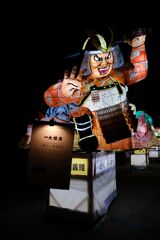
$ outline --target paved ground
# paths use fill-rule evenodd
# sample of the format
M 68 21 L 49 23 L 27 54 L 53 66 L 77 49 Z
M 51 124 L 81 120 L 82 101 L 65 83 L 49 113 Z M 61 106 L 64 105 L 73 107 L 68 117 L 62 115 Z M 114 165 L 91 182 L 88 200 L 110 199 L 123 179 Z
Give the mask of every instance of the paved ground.
M 5 184 L 5 188 L 2 189 L 1 194 L 0 217 L 0 240 L 7 240 L 18 239 L 25 240 L 49 240 L 74 239 L 79 240 L 81 239 L 112 240 L 120 238 L 126 240 L 144 239 L 159 240 L 160 238 L 160 169 L 160 165 L 155 163 L 144 169 L 135 169 L 125 166 L 117 167 L 117 186 L 118 196 L 112 203 L 109 208 L 105 219 L 95 226 L 81 223 L 78 221 L 73 221 L 65 217 L 61 217 L 53 214 L 49 216 L 47 200 L 47 193 L 46 189 L 30 188 L 25 187 L 24 180 L 27 155 L 25 151 L 19 154 L 14 167 L 15 171 L 13 175 L 13 179 L 9 178 L 9 184 Z

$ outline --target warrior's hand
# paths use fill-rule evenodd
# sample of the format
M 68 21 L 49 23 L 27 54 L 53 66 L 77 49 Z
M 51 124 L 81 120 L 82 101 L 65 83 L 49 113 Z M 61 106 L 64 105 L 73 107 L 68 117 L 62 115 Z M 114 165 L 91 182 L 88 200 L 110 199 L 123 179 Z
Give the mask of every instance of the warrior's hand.
M 77 66 L 74 66 L 69 76 L 69 72 L 67 69 L 64 73 L 64 79 L 62 83 L 62 87 L 61 89 L 65 97 L 79 97 L 83 94 L 81 94 L 82 82 L 83 73 L 81 72 L 79 72 L 77 76 L 76 72 L 77 74 Z
M 138 36 L 134 38 L 130 41 L 127 43 L 134 48 L 138 47 L 144 44 L 145 43 L 146 35 L 140 35 L 142 36 Z
M 128 43 L 128 44 L 134 48 L 138 47 L 144 44 L 146 39 L 146 33 L 145 29 L 138 28 L 137 30 L 133 31 L 132 31 L 126 35 L 124 37 L 124 42 Z

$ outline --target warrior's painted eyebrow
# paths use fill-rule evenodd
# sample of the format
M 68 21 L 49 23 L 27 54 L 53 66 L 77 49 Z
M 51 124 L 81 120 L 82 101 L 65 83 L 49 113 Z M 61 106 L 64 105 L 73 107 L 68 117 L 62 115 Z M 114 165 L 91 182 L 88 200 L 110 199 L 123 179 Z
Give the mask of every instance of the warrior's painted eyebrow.
M 100 59 L 102 58 L 97 55 L 97 54 L 93 55 L 95 56 L 99 59 Z
M 72 83 L 68 83 L 68 85 L 71 85 L 75 87 L 79 87 L 78 86 Z
M 111 56 L 111 52 L 110 51 L 106 57 L 107 57 L 107 58 Z

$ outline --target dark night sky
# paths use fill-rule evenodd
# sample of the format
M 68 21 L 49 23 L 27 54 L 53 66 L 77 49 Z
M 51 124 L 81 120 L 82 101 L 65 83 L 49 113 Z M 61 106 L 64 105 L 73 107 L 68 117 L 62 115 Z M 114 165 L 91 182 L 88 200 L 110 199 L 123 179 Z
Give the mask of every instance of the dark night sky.
M 15 146 L 20 137 L 26 132 L 26 127 L 27 123 L 33 120 L 38 111 L 46 109 L 43 99 L 43 94 L 46 89 L 58 79 L 59 74 L 63 68 L 63 59 L 64 55 L 81 48 L 81 33 L 88 27 L 97 25 L 115 27 L 117 38 L 121 38 L 121 34 L 134 25 L 141 26 L 153 27 L 147 38 L 148 43 L 147 48 L 149 63 L 149 73 L 147 79 L 141 82 L 129 89 L 130 99 L 135 103 L 146 110 L 153 118 L 155 125 L 160 126 L 159 89 L 160 83 L 160 36 L 158 23 L 152 24 L 154 16 L 159 16 L 153 8 L 154 4 L 149 3 L 148 7 L 142 3 L 142 10 L 137 3 L 131 2 L 127 5 L 120 1 L 118 6 L 117 2 L 113 1 L 113 6 L 110 6 L 110 2 L 101 3 L 97 2 L 96 4 L 92 1 L 87 8 L 87 3 L 78 2 L 69 4 L 69 1 L 59 1 L 60 7 L 56 1 L 56 6 L 52 3 L 51 7 L 47 4 L 47 8 L 39 3 L 34 4 L 16 5 L 14 2 L 14 7 L 10 10 L 8 6 L 2 8 L 1 17 L 0 15 L 1 23 L 0 69 L 1 77 L 1 121 L 3 145 L 0 150 L 4 151 L 3 156 L 10 155 L 6 163 L 3 158 L 1 165 L 5 162 L 4 171 L 4 177 L 2 183 L 10 174 L 9 168 L 15 168 L 15 163 L 12 156 L 15 150 Z M 159 6 L 156 10 L 159 11 Z
M 50 85 L 58 80 L 59 74 L 63 68 L 63 56 L 79 50 L 82 45 L 82 39 L 81 34 L 83 34 L 85 29 L 89 27 L 94 27 L 95 22 L 89 23 L 84 21 L 73 27 L 67 27 L 68 25 L 64 23 L 59 32 L 58 30 L 47 28 L 40 29 L 40 27 L 33 26 L 30 30 L 26 28 L 18 34 L 19 38 L 16 42 L 13 53 L 16 54 L 17 60 L 11 63 L 12 72 L 15 76 L 14 86 L 15 96 L 15 107 L 16 117 L 26 121 L 24 122 L 31 121 L 35 116 L 39 110 L 45 111 L 46 106 L 43 100 L 43 93 Z M 155 126 L 160 126 L 160 114 L 159 99 L 160 93 L 159 89 L 160 85 L 160 35 L 158 27 L 158 24 L 145 24 L 138 23 L 128 26 L 121 24 L 117 25 L 115 24 L 108 25 L 114 28 L 117 40 L 122 40 L 122 34 L 134 27 L 145 27 L 149 30 L 146 41 L 146 46 L 149 64 L 149 70 L 148 77 L 143 81 L 129 87 L 128 95 L 130 102 L 134 103 L 139 110 L 144 110 L 153 117 L 153 119 Z M 125 55 L 128 49 L 122 46 Z

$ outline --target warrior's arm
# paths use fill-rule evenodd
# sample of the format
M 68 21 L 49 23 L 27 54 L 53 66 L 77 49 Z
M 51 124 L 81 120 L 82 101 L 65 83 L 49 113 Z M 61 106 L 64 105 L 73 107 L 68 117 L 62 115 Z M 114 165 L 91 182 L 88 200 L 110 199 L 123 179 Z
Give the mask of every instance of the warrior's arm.
M 124 71 L 125 83 L 126 85 L 130 85 L 140 81 L 146 78 L 147 77 L 148 69 L 148 64 L 146 51 L 144 43 L 143 45 L 139 46 L 140 47 L 133 48 L 131 53 L 130 60 L 133 65 L 133 68 L 129 69 Z
M 132 33 L 132 37 L 131 35 L 127 37 L 126 36 L 125 42 L 127 42 L 132 48 L 131 54 L 130 57 L 130 61 L 132 65 L 132 67 L 127 69 L 127 68 L 124 67 L 123 69 L 124 71 L 123 72 L 125 80 L 125 84 L 128 85 L 130 85 L 140 81 L 146 78 L 147 77 L 148 69 L 148 63 L 146 49 L 145 45 L 146 35 L 143 29 L 139 28 L 139 29 Z

